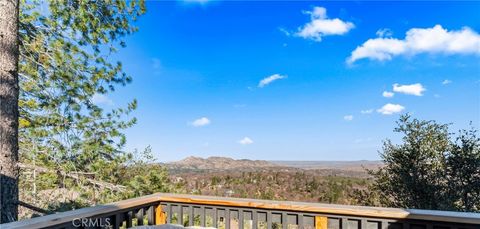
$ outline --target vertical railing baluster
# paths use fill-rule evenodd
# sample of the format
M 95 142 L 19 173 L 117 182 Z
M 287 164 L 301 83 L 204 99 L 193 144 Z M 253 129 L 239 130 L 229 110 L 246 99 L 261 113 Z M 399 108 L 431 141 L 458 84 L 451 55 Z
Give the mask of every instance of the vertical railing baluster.
M 402 228 L 405 229 L 409 229 L 409 225 L 408 221 L 403 221 L 402 224 L 403 225 Z
M 361 227 L 360 225 L 361 229 L 367 229 L 367 220 L 365 219 L 361 219 L 361 224 L 360 222 Z
M 288 223 L 288 216 L 286 212 L 283 212 L 282 215 L 281 219 L 282 227 L 283 229 L 287 229 Z
M 189 208 L 189 226 L 194 226 L 194 207 L 190 205 Z
M 201 206 L 200 209 L 200 225 L 201 227 L 205 227 L 206 215 L 206 211 L 204 206 Z
M 252 210 L 252 229 L 257 229 L 258 225 L 258 214 L 256 210 Z
M 122 213 L 118 213 L 110 217 L 111 222 L 110 223 L 114 229 L 116 229 L 120 228 L 123 224 L 123 218 L 124 218 Z
M 389 225 L 388 221 L 384 220 L 382 220 L 381 223 L 381 229 L 388 229 L 388 223 Z
M 153 206 L 149 206 L 147 211 L 148 225 L 155 225 L 155 206 L 151 205 Z
M 132 227 L 133 215 L 133 211 L 128 211 L 125 216 L 126 220 L 126 226 L 127 228 L 131 228 Z
M 177 220 L 178 224 L 183 225 L 184 225 L 183 218 L 183 206 L 181 205 L 179 205 L 179 209 L 178 218 Z
M 172 210 L 172 206 L 171 204 L 167 204 L 167 210 L 166 208 L 167 216 L 167 224 L 171 224 L 172 222 L 173 214 Z
M 239 209 L 238 212 L 238 227 L 239 229 L 243 229 L 244 227 L 244 213 L 242 209 Z
M 139 226 L 143 225 L 144 211 L 144 210 L 145 209 L 141 208 L 137 210 L 136 217 L 137 221 L 137 225 L 141 225 Z
M 213 217 L 212 215 L 213 221 L 213 226 L 214 228 L 218 228 L 218 220 L 217 211 L 218 211 L 216 207 L 213 207 Z
M 267 217 L 266 215 L 267 221 L 267 229 L 272 229 L 272 215 L 271 211 L 267 211 Z
M 342 217 L 341 220 L 341 228 L 344 229 L 350 229 L 349 226 L 348 222 L 348 218 L 344 217 Z
M 230 214 L 230 209 L 225 209 L 225 229 L 230 229 L 230 217 L 231 219 Z
M 304 219 L 303 214 L 298 214 L 297 217 L 297 221 L 298 229 L 303 229 L 304 225 Z M 344 229 L 343 227 L 342 229 Z

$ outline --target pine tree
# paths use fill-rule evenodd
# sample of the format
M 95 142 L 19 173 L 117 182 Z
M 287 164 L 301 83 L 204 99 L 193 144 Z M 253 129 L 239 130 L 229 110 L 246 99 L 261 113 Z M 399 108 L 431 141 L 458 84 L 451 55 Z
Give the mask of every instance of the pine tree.
M 123 130 L 135 124 L 137 120 L 129 115 L 138 106 L 135 99 L 123 107 L 108 110 L 94 102 L 95 98 L 106 96 L 118 86 L 125 86 L 133 79 L 123 71 L 121 62 L 114 61 L 117 50 L 126 46 L 124 38 L 138 30 L 133 23 L 146 11 L 144 0 L 121 1 L 115 0 L 90 1 L 78 0 L 55 0 L 43 1 L 37 0 L 25 1 L 20 3 L 19 26 L 20 49 L 19 74 L 20 95 L 19 102 L 20 114 L 19 125 L 20 155 L 22 169 L 32 171 L 37 176 L 23 175 L 21 181 L 22 193 L 26 196 L 35 198 L 40 191 L 51 190 L 72 190 L 81 194 L 87 202 L 72 203 L 72 206 L 82 206 L 115 200 L 129 195 L 118 170 L 133 157 L 123 150 L 126 140 Z M 56 206 L 50 206 L 55 210 Z
M 19 173 L 17 164 L 18 160 L 18 99 L 19 95 L 18 76 L 18 63 L 19 59 L 18 46 L 18 22 L 19 0 L 0 1 L 0 224 L 17 220 L 18 214 L 18 181 Z

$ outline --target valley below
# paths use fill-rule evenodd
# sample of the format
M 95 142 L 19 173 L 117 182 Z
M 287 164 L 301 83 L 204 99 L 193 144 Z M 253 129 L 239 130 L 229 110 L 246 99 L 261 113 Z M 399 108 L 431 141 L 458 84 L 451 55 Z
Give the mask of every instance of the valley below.
M 183 187 L 181 192 L 191 194 L 221 196 L 246 198 L 315 202 L 343 204 L 356 204 L 357 193 L 368 188 L 371 178 L 366 170 L 376 170 L 382 166 L 381 161 L 270 161 L 242 159 L 238 160 L 224 157 L 211 157 L 207 158 L 189 157 L 179 161 L 161 164 L 168 169 L 171 182 L 178 187 Z

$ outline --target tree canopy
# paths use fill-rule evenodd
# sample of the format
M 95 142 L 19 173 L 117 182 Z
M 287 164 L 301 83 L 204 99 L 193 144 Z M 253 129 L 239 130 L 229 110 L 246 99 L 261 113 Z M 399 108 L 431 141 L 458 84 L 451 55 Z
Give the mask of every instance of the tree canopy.
M 132 77 L 123 70 L 121 61 L 113 61 L 115 53 L 126 45 L 124 38 L 138 30 L 134 24 L 146 10 L 144 0 L 121 1 L 117 0 L 87 1 L 79 0 L 22 0 L 19 17 L 20 54 L 19 67 L 20 97 L 19 101 L 20 117 L 20 154 L 23 169 L 31 172 L 23 173 L 21 187 L 24 197 L 32 197 L 35 203 L 36 196 L 63 189 L 76 192 L 81 197 L 66 208 L 110 201 L 156 191 L 166 191 L 166 187 L 151 187 L 147 190 L 143 190 L 131 181 L 146 181 L 153 179 L 162 183 L 166 178 L 166 171 L 160 167 L 154 167 L 149 172 L 135 174 L 124 170 L 127 165 L 137 165 L 145 160 L 153 161 L 149 149 L 135 153 L 123 151 L 126 140 L 123 130 L 135 124 L 137 120 L 130 114 L 137 108 L 137 100 L 130 101 L 125 107 L 114 108 L 110 110 L 95 102 L 95 98 L 105 96 L 119 86 L 124 86 L 132 81 Z M 54 210 L 63 208 L 60 206 L 49 206 Z M 121 177 L 129 173 L 129 181 Z
M 370 172 L 375 178 L 375 182 L 372 187 L 379 194 L 381 205 L 396 207 L 427 209 L 469 211 L 480 211 L 480 140 L 475 129 L 460 131 L 457 135 L 456 140 L 452 140 L 452 136 L 446 124 L 439 124 L 434 121 L 424 121 L 413 118 L 409 115 L 403 115 L 398 122 L 398 126 L 395 130 L 403 135 L 401 144 L 395 144 L 388 140 L 384 142 L 381 157 L 386 165 L 379 170 Z

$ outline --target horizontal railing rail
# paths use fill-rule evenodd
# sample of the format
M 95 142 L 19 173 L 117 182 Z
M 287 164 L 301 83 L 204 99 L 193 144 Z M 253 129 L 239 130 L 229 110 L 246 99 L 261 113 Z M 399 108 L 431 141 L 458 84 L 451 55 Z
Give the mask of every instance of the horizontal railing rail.
M 480 214 L 476 213 L 389 208 L 370 207 L 311 203 L 232 198 L 160 193 L 104 205 L 64 212 L 0 225 L 1 229 L 20 228 L 128 228 L 141 225 L 178 224 L 186 226 L 197 226 L 227 229 L 307 229 L 311 228 L 320 229 L 480 229 Z

